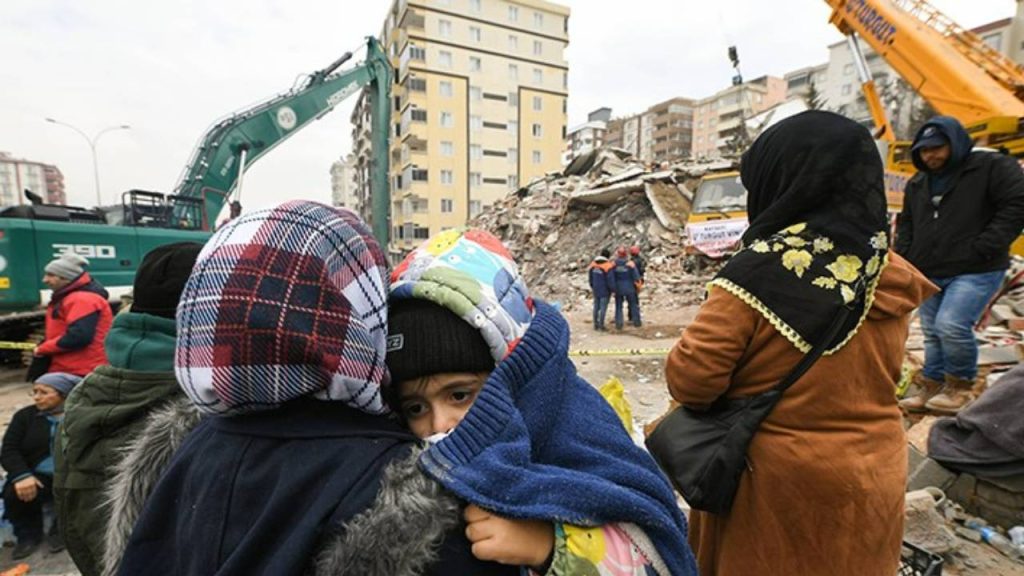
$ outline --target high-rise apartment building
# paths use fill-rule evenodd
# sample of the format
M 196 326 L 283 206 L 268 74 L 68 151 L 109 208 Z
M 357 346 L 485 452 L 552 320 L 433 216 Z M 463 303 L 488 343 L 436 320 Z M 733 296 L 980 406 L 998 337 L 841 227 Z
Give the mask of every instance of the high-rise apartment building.
M 569 8 L 541 0 L 394 0 L 381 35 L 396 70 L 392 96 L 393 116 L 390 151 L 390 175 L 392 251 L 405 252 L 438 231 L 460 225 L 489 205 L 534 178 L 559 168 L 566 134 L 568 67 L 564 54 L 568 41 Z M 370 157 L 365 136 L 368 124 L 362 100 L 353 116 L 357 182 L 363 188 Z
M 627 150 L 643 161 L 654 162 L 669 161 L 690 157 L 692 148 L 694 101 L 688 98 L 676 97 L 651 106 L 645 112 L 612 120 L 608 124 L 605 142 L 609 145 Z
M 34 161 L 15 158 L 10 154 L 5 152 L 0 152 L 0 206 L 6 206 L 23 204 L 27 202 L 22 192 L 27 189 L 43 198 L 47 203 L 56 204 L 66 204 L 63 174 L 56 166 Z
M 351 153 L 333 163 L 330 170 L 332 194 L 332 206 L 344 207 L 360 213 L 364 210 L 355 191 L 356 175 L 356 157 Z

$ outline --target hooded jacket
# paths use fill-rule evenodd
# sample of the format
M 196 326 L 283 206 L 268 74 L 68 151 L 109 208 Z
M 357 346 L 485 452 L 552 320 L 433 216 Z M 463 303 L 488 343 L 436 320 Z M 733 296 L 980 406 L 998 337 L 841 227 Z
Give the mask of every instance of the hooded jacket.
M 919 150 L 913 152 L 913 162 L 920 172 L 910 179 L 906 186 L 895 246 L 896 250 L 929 277 L 941 278 L 1006 269 L 1009 265 L 1008 248 L 1024 229 L 1024 175 L 1016 159 L 994 152 L 971 149 L 972 143 L 968 134 L 955 119 L 940 116 L 923 125 L 915 138 L 915 144 L 931 126 L 941 131 L 951 143 L 951 156 L 946 166 L 939 172 L 930 172 L 921 160 Z
M 97 367 L 69 396 L 65 405 L 65 417 L 56 442 L 54 490 L 57 513 L 69 553 L 84 576 L 98 575 L 109 511 L 103 504 L 103 488 L 109 483 L 113 469 L 121 459 L 123 447 L 142 430 L 146 417 L 155 410 L 184 396 L 175 379 L 173 368 L 176 331 L 174 320 L 151 315 L 130 312 L 116 316 L 106 342 L 110 364 Z
M 104 339 L 111 326 L 112 314 L 107 298 L 109 294 L 100 284 L 92 280 L 88 273 L 84 273 L 63 288 L 55 291 L 48 306 L 45 321 L 45 340 L 37 349 L 37 355 L 51 357 L 50 372 L 64 372 L 84 377 L 97 366 L 108 363 L 104 348 Z
M 613 265 L 605 256 L 597 256 L 590 264 L 588 268 L 588 276 L 590 288 L 596 298 L 606 298 L 610 297 L 613 290 L 611 276 L 609 272 Z

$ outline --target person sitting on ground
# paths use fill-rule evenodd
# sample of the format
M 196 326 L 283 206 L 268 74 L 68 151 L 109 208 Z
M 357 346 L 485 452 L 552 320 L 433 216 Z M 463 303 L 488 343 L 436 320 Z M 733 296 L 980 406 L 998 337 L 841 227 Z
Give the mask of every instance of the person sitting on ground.
M 760 425 L 747 450 L 748 469 L 743 471 L 731 510 L 725 515 L 692 510 L 690 538 L 703 576 L 842 574 L 855 575 L 896 574 L 900 562 L 907 470 L 906 441 L 894 391 L 900 375 L 911 312 L 937 289 L 907 261 L 890 251 L 882 162 L 869 132 L 856 122 L 832 113 L 811 110 L 783 120 L 759 136 L 741 160 L 741 179 L 747 191 L 750 226 L 743 236 L 744 249 L 735 254 L 711 282 L 707 299 L 668 356 L 666 367 L 667 388 L 676 401 L 693 409 L 705 409 L 719 401 L 760 395 L 776 387 L 820 340 L 845 308 L 846 318 L 816 363 L 788 389 Z
M 46 311 L 45 324 L 45 340 L 33 350 L 35 357 L 48 359 L 48 369 L 39 371 L 61 372 L 84 376 L 107 361 L 103 343 L 112 323 L 112 313 L 108 300 L 109 293 L 96 281 L 92 279 L 86 270 L 90 262 L 83 257 L 72 253 L 65 253 L 45 266 L 42 280 L 53 292 Z
M 50 372 L 37 377 L 32 388 L 33 404 L 16 411 L 4 435 L 0 449 L 0 462 L 7 474 L 3 490 L 5 517 L 12 523 L 17 542 L 11 558 L 17 560 L 31 555 L 41 544 L 44 534 L 43 503 L 52 500 L 54 465 L 51 449 L 58 425 L 63 416 L 65 398 L 81 378 L 73 374 Z M 49 550 L 57 553 L 64 548 L 58 524 L 54 522 L 49 534 Z
M 484 231 L 456 229 L 442 232 L 411 253 L 393 273 L 390 299 L 388 363 L 394 382 L 388 398 L 415 434 L 434 443 L 420 458 L 420 466 L 431 476 L 470 505 L 465 509 L 466 531 L 477 558 L 527 567 L 537 573 L 573 575 L 650 574 L 683 576 L 696 573 L 693 557 L 685 541 L 686 524 L 669 484 L 651 457 L 633 442 L 613 409 L 594 388 L 577 375 L 568 355 L 569 328 L 564 318 L 551 305 L 531 298 L 511 256 L 498 239 Z
M 588 276 L 589 284 L 593 294 L 593 326 L 595 330 L 602 331 L 606 330 L 605 325 L 606 314 L 612 292 L 612 279 L 609 273 L 613 265 L 609 260 L 610 250 L 603 249 L 599 255 L 591 262 L 588 268 Z
M 623 304 L 625 300 L 629 307 L 629 320 L 636 328 L 642 325 L 638 296 L 637 285 L 640 279 L 639 273 L 634 263 L 629 259 L 627 250 L 623 245 L 616 250 L 616 255 L 611 272 L 615 302 L 615 324 L 617 329 L 621 330 L 624 324 L 623 315 Z
M 456 531 L 460 516 L 456 500 L 417 469 L 416 438 L 392 416 L 381 394 L 391 381 L 385 363 L 387 332 L 387 256 L 354 211 L 294 200 L 235 220 L 210 237 L 184 287 L 178 307 L 175 371 L 180 386 L 204 416 L 182 442 L 174 437 L 141 439 L 130 446 L 115 480 L 134 487 L 156 481 L 123 551 L 107 550 L 106 574 L 197 576 L 292 576 L 350 574 L 364 576 L 490 574 L 473 561 L 465 534 Z M 127 467 L 153 450 L 172 450 L 181 443 L 157 481 L 151 468 L 132 473 Z
M 159 246 L 146 254 L 137 271 L 133 287 L 134 299 L 131 310 L 117 315 L 105 343 L 109 364 L 97 367 L 69 396 L 65 405 L 65 417 L 54 449 L 56 469 L 54 480 L 55 507 L 70 555 L 83 576 L 99 576 L 110 514 L 125 521 L 112 530 L 126 540 L 143 504 L 145 492 L 126 490 L 106 503 L 104 492 L 120 462 L 124 446 L 141 435 L 172 434 L 182 435 L 197 422 L 198 414 L 178 385 L 173 371 L 176 332 L 175 313 L 182 290 L 203 245 L 192 241 Z M 134 470 L 144 467 L 163 469 L 172 454 L 158 449 L 147 453 L 144 461 L 127 463 Z M 146 426 L 147 416 L 167 413 L 160 425 Z

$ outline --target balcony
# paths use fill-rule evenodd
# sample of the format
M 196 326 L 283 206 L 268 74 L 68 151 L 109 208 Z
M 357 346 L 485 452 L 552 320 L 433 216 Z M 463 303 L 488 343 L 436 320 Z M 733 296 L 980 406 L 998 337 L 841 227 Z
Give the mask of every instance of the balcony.
M 400 9 L 399 27 L 403 28 L 421 30 L 425 29 L 425 17 L 417 12 L 416 10 L 402 7 L 405 9 Z

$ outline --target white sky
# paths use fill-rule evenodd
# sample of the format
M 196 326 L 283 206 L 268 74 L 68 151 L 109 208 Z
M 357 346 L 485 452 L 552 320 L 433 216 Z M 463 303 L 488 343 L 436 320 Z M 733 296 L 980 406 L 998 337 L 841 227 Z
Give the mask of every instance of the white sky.
M 84 139 L 67 128 L 44 122 L 49 116 L 74 125 L 91 135 L 110 125 L 130 124 L 133 129 L 105 134 L 97 144 L 103 198 L 108 204 L 129 188 L 171 192 L 199 137 L 216 119 L 290 88 L 298 76 L 324 67 L 342 53 L 362 45 L 364 36 L 378 34 L 390 1 L 259 0 L 210 2 L 202 0 L 143 1 L 133 0 L 6 0 L 0 13 L 0 149 L 19 157 L 55 164 L 64 172 L 69 202 L 92 206 L 95 198 L 90 150 Z M 822 0 L 561 0 L 572 8 L 568 57 L 570 69 L 569 125 L 581 122 L 589 110 L 609 105 L 617 115 L 641 111 L 651 104 L 674 96 L 703 97 L 728 86 L 733 73 L 725 53 L 728 45 L 737 44 L 745 78 L 776 74 L 827 61 L 827 45 L 843 39 L 828 22 L 829 8 Z M 350 150 L 349 115 L 354 97 L 274 150 L 247 172 L 242 200 L 247 210 L 293 198 L 330 201 L 330 164 Z M 931 0 L 961 25 L 972 27 L 1014 15 L 1015 0 Z

